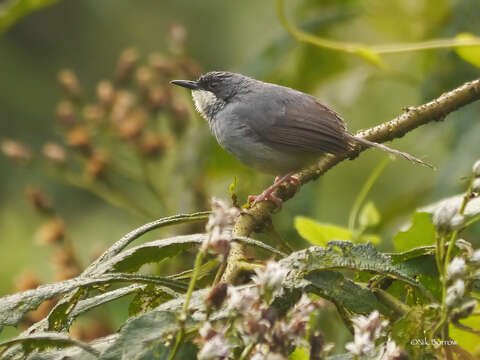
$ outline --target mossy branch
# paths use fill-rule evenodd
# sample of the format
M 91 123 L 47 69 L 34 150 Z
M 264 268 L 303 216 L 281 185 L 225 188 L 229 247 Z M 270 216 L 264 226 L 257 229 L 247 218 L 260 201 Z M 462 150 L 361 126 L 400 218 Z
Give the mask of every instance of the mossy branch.
M 371 141 L 382 143 L 402 137 L 409 132 L 430 122 L 444 119 L 448 114 L 468 104 L 480 99 L 480 79 L 476 79 L 448 92 L 433 100 L 420 106 L 407 108 L 404 113 L 392 120 L 358 133 L 355 135 Z M 233 233 L 234 237 L 248 236 L 255 231 L 260 231 L 270 218 L 271 214 L 276 210 L 276 205 L 268 200 L 257 204 L 243 213 L 239 218 L 234 226 Z M 330 169 L 347 158 L 353 158 L 368 148 L 359 145 L 343 155 L 326 155 L 316 165 L 301 171 L 297 174 L 301 186 L 320 177 Z M 242 245 L 234 242 L 223 277 L 223 281 L 232 282 L 238 273 L 238 264 L 244 257 Z M 285 202 L 293 197 L 298 190 L 296 185 L 284 183 L 274 194 Z

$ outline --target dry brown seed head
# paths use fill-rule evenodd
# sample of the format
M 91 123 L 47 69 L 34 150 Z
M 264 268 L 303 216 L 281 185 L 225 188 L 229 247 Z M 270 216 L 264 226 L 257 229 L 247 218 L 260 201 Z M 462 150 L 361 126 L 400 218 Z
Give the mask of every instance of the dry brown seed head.
M 75 110 L 73 104 L 69 101 L 66 100 L 59 102 L 56 107 L 56 115 L 58 122 L 62 125 L 66 126 L 70 126 L 77 122 L 77 118 L 75 112 Z
M 142 66 L 137 69 L 137 70 L 135 75 L 137 84 L 142 90 L 146 90 L 151 84 L 153 80 L 153 74 L 151 69 L 147 66 Z
M 119 137 L 123 139 L 130 140 L 136 139 L 142 132 L 145 127 L 148 115 L 145 110 L 139 108 L 134 111 L 127 116 L 124 120 L 117 124 L 116 129 Z
M 102 176 L 107 168 L 108 162 L 108 156 L 104 151 L 100 150 L 95 150 L 91 155 L 87 161 L 85 169 L 87 176 L 92 179 L 96 179 Z
M 89 124 L 95 125 L 100 123 L 104 120 L 105 116 L 105 110 L 101 105 L 97 104 L 89 104 L 91 105 L 86 105 L 83 110 L 83 116 L 86 122 L 91 123 Z
M 67 134 L 66 142 L 70 146 L 82 150 L 90 150 L 90 138 L 89 134 L 85 128 L 81 126 L 76 126 L 70 130 Z
M 24 144 L 18 141 L 7 139 L 2 141 L 0 147 L 1 151 L 6 157 L 23 164 L 30 162 L 33 156 L 31 150 Z
M 111 111 L 111 119 L 114 124 L 121 122 L 127 115 L 131 109 L 135 102 L 135 98 L 133 94 L 126 90 L 120 90 L 117 94 L 116 98 Z
M 14 292 L 20 292 L 37 288 L 41 283 L 36 273 L 30 270 L 25 270 L 15 277 L 14 282 Z
M 149 62 L 151 66 L 157 73 L 163 77 L 173 75 L 176 71 L 176 66 L 174 62 L 167 58 L 163 55 L 158 53 L 152 53 L 149 58 Z
M 116 69 L 116 76 L 119 81 L 124 81 L 128 79 L 132 72 L 138 61 L 139 57 L 137 50 L 133 48 L 125 49 L 120 56 Z
M 146 132 L 144 136 L 140 140 L 139 147 L 142 154 L 148 157 L 162 155 L 165 151 L 170 145 L 170 141 L 167 137 L 163 137 L 153 132 Z
M 170 95 L 168 91 L 162 86 L 158 86 L 158 85 L 150 88 L 147 95 L 148 99 L 148 107 L 153 111 L 161 109 L 162 107 L 166 105 L 169 100 Z
M 65 226 L 63 221 L 59 217 L 54 217 L 43 224 L 37 231 L 35 237 L 38 244 L 45 245 L 50 245 L 62 242 L 64 238 L 65 234 Z
M 115 99 L 115 90 L 113 85 L 110 81 L 106 80 L 102 80 L 97 86 L 97 97 L 100 103 L 101 104 L 106 107 L 110 107 L 113 103 Z
M 75 73 L 71 70 L 67 69 L 64 69 L 59 72 L 58 77 L 58 81 L 61 86 L 69 96 L 74 97 L 79 97 L 82 91 L 77 77 Z
M 52 203 L 50 199 L 41 191 L 37 188 L 32 186 L 28 186 L 25 190 L 25 194 L 30 204 L 32 204 L 35 209 L 40 212 L 49 213 L 52 211 Z
M 44 144 L 42 151 L 44 157 L 56 165 L 64 165 L 67 159 L 67 157 L 65 149 L 61 145 L 51 142 L 47 142 L 49 143 Z

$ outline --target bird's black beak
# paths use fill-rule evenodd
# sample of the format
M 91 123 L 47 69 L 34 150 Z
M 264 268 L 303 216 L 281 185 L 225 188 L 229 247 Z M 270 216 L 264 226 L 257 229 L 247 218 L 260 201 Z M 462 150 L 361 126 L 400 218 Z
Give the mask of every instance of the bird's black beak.
M 169 83 L 176 85 L 193 90 L 197 90 L 201 89 L 197 81 L 181 80 L 173 80 Z

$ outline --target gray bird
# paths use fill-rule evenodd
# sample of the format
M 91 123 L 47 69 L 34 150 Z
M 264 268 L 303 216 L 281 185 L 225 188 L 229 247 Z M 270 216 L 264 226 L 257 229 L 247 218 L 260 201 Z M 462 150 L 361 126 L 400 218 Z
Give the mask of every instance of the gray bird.
M 181 80 L 174 80 L 170 83 L 191 89 L 196 109 L 207 121 L 212 132 L 221 146 L 244 164 L 260 171 L 284 176 L 276 179 L 273 185 L 255 198 L 254 203 L 265 200 L 272 200 L 277 204 L 282 203 L 271 194 L 283 182 L 290 179 L 295 172 L 311 164 L 323 154 L 343 154 L 359 143 L 368 147 L 375 147 L 424 165 L 430 165 L 411 155 L 355 136 L 349 133 L 342 118 L 334 111 L 312 96 L 290 88 L 256 80 L 243 75 L 229 72 L 210 72 L 201 76 L 197 81 Z

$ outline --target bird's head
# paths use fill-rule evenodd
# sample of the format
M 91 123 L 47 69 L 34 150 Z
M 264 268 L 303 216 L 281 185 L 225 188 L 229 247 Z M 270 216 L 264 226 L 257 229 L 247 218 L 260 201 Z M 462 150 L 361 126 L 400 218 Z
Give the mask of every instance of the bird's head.
M 199 77 L 199 79 L 195 81 L 185 80 L 171 80 L 172 84 L 187 88 L 192 90 L 192 95 L 197 109 L 207 120 L 211 120 L 220 109 L 235 95 L 244 88 L 244 84 L 250 79 L 240 74 L 226 72 L 209 72 Z

